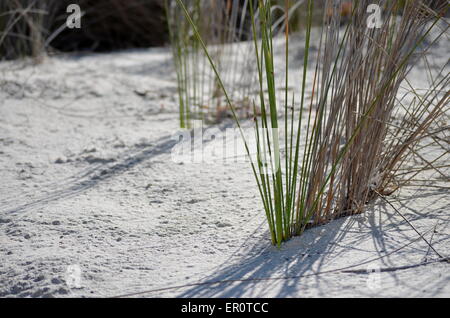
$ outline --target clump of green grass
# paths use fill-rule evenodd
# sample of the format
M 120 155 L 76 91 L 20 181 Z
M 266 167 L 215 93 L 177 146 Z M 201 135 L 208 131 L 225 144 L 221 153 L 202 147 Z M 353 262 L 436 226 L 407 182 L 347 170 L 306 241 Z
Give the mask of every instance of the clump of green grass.
M 254 0 L 246 0 L 242 1 L 232 0 L 218 1 L 188 0 L 183 2 L 184 8 L 190 17 L 208 51 L 208 55 L 214 63 L 228 92 L 229 97 L 235 106 L 236 112 L 239 118 L 246 118 L 251 117 L 252 113 L 251 97 L 257 92 L 257 74 L 254 47 L 250 41 L 252 37 L 249 7 Z M 190 128 L 193 119 L 202 120 L 208 123 L 216 123 L 227 117 L 233 117 L 228 109 L 223 91 L 211 66 L 199 42 L 199 38 L 193 33 L 189 23 L 184 17 L 184 13 L 175 1 L 166 0 L 166 10 L 172 49 L 177 77 L 179 112 L 179 119 L 181 128 Z
M 367 28 L 367 10 L 370 1 L 354 1 L 349 22 L 341 28 L 341 16 L 337 10 L 332 10 L 332 17 L 324 17 L 320 34 L 319 47 L 313 71 L 309 70 L 312 58 L 310 53 L 315 1 L 309 0 L 304 8 L 306 15 L 306 23 L 302 77 L 298 95 L 288 96 L 289 64 L 289 24 L 285 23 L 285 62 L 284 104 L 277 99 L 276 65 L 274 57 L 273 2 L 266 0 L 258 0 L 255 6 L 250 2 L 251 21 L 259 88 L 259 100 L 254 102 L 254 109 L 259 106 L 261 115 L 257 118 L 255 110 L 257 159 L 251 163 L 266 215 L 273 244 L 279 245 L 293 236 L 302 234 L 306 228 L 343 216 L 363 212 L 368 202 L 393 190 L 398 169 L 414 152 L 421 140 L 438 132 L 432 127 L 443 115 L 449 100 L 448 86 L 449 75 L 443 71 L 447 65 L 442 65 L 442 71 L 434 79 L 426 95 L 421 95 L 411 87 L 410 92 L 417 101 L 404 104 L 397 98 L 402 83 L 408 83 L 407 76 L 413 63 L 417 61 L 419 49 L 429 48 L 424 41 L 443 19 L 427 6 L 427 1 L 412 1 L 400 6 L 394 1 L 380 1 L 384 19 L 379 28 Z M 212 58 L 195 22 L 181 0 L 177 0 L 185 15 L 201 48 L 205 53 L 239 129 L 240 125 L 235 106 L 222 79 L 222 74 Z M 437 38 L 448 31 L 448 23 L 441 24 Z M 328 12 L 332 2 L 327 1 L 324 12 Z M 250 148 L 245 140 L 247 154 L 251 157 Z M 285 10 L 285 21 L 289 21 L 289 11 Z M 295 110 L 295 100 L 299 100 L 300 108 Z M 284 108 L 284 119 L 277 114 Z M 285 0 L 285 8 L 289 8 L 291 1 Z M 283 157 L 281 145 L 285 148 Z

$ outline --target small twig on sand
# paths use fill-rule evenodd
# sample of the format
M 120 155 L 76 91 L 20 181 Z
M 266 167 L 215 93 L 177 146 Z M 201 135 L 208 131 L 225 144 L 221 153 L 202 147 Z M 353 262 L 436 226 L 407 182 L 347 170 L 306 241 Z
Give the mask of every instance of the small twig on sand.
M 431 244 L 434 237 L 435 232 L 436 234 L 436 229 L 439 223 L 439 220 L 435 225 L 430 238 L 430 244 Z M 428 256 L 430 251 L 430 247 L 428 247 L 425 257 L 424 256 L 424 261 L 427 261 Z

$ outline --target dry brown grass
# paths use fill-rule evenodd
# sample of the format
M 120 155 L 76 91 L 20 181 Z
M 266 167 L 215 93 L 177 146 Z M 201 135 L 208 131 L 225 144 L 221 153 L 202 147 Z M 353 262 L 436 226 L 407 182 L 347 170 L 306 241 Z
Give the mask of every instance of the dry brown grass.
M 0 4 L 0 59 L 11 59 L 19 57 L 30 56 L 37 57 L 42 54 L 44 47 L 45 28 L 48 26 L 46 17 L 51 9 L 47 1 L 32 1 L 13 0 L 9 1 L 2 1 Z
M 323 66 L 315 84 L 318 90 L 313 99 L 318 113 L 324 112 L 324 117 L 315 121 L 313 130 L 317 129 L 317 138 L 310 147 L 312 160 L 305 186 L 300 188 L 299 196 L 307 199 L 299 212 L 311 224 L 320 224 L 340 216 L 363 212 L 366 204 L 376 198 L 378 194 L 391 194 L 402 182 L 395 178 L 398 170 L 413 153 L 420 140 L 437 132 L 430 127 L 442 116 L 449 101 L 449 92 L 444 92 L 450 83 L 448 73 L 432 84 L 426 95 L 420 97 L 420 102 L 401 105 L 398 100 L 399 86 L 406 80 L 411 64 L 418 62 L 417 51 L 425 39 L 425 35 L 440 17 L 422 1 L 408 2 L 403 9 L 389 1 L 383 1 L 384 23 L 380 29 L 367 29 L 365 10 L 370 1 L 357 1 L 343 42 L 336 33 L 336 27 L 325 30 L 319 63 Z M 449 31 L 446 23 L 442 33 Z M 410 94 L 418 95 L 412 88 Z M 397 18 L 397 13 L 401 11 L 401 18 Z M 398 117 L 394 124 L 394 114 Z M 325 184 L 327 189 L 322 193 Z

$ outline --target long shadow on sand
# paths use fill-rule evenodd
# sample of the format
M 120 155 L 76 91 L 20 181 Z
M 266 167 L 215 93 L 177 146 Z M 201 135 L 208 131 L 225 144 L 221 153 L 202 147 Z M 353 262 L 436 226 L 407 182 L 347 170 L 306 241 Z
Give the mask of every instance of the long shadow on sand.
M 283 279 L 265 282 L 268 289 L 274 283 L 283 285 L 276 297 L 283 297 L 292 295 L 292 288 L 297 288 L 301 281 L 300 276 L 320 272 L 326 261 L 326 256 L 332 253 L 337 256 L 335 243 L 340 242 L 356 220 L 348 222 L 343 218 L 334 221 L 327 225 L 307 230 L 301 238 L 295 238 L 288 242 L 279 250 L 271 246 L 266 247 L 260 253 L 242 259 L 231 265 L 226 265 L 216 273 L 205 278 L 204 282 L 213 282 L 228 281 L 225 283 L 196 286 L 180 294 L 179 297 L 241 297 L 245 292 L 247 296 L 252 287 L 262 278 L 290 277 L 294 276 L 299 278 Z M 247 279 L 256 279 L 255 283 Z
M 234 261 L 233 264 L 225 264 L 215 273 L 206 277 L 201 281 L 206 283 L 194 286 L 180 293 L 178 297 L 223 297 L 227 298 L 242 297 L 260 297 L 260 289 L 255 288 L 258 283 L 264 282 L 264 289 L 270 289 L 276 286 L 276 297 L 288 297 L 298 293 L 299 288 L 303 283 L 305 277 L 313 278 L 319 294 L 323 296 L 327 295 L 326 278 L 319 273 L 339 273 L 342 265 L 346 269 L 366 268 L 367 264 L 352 268 L 353 265 L 379 258 L 376 264 L 389 267 L 393 264 L 390 257 L 395 255 L 394 251 L 399 247 L 398 241 L 392 240 L 394 232 L 398 240 L 399 227 L 406 224 L 400 218 L 396 218 L 383 201 L 377 201 L 374 205 L 370 206 L 364 215 L 359 215 L 337 219 L 325 225 L 307 230 L 301 237 L 293 239 L 283 245 L 280 250 L 270 246 L 262 247 L 259 253 L 254 253 Z M 348 250 L 358 250 L 365 256 L 359 260 L 340 261 L 338 266 L 333 260 L 347 256 Z M 400 234 L 402 241 L 408 243 L 408 248 L 413 248 L 421 239 L 410 234 Z M 437 221 L 449 222 L 438 211 L 443 209 L 439 208 L 428 212 L 427 217 Z M 373 241 L 371 253 L 359 246 L 362 241 Z M 420 214 L 409 214 L 411 222 L 422 218 Z M 381 214 L 387 215 L 388 222 L 381 222 Z M 393 270 L 390 274 L 396 280 L 396 274 Z M 435 194 L 428 192 L 422 196 L 431 196 Z M 256 243 L 261 246 L 268 242 Z
M 101 182 L 123 173 L 147 160 L 168 152 L 175 145 L 176 141 L 169 136 L 161 138 L 154 142 L 155 146 L 150 146 L 137 151 L 134 149 L 121 155 L 122 158 L 115 161 L 119 163 L 100 163 L 77 175 L 68 186 L 60 185 L 61 189 L 53 191 L 42 197 L 31 202 L 1 211 L 5 215 L 19 212 L 65 198 L 73 197 L 94 187 Z
M 118 155 L 112 163 L 108 161 L 97 163 L 85 170 L 78 173 L 70 178 L 62 180 L 50 187 L 48 194 L 32 201 L 15 207 L 7 207 L 8 203 L 2 203 L 6 208 L 0 211 L 0 215 L 8 215 L 16 213 L 66 198 L 73 197 L 93 188 L 102 182 L 124 173 L 148 160 L 152 159 L 160 155 L 169 154 L 178 141 L 174 138 L 176 134 L 171 135 L 167 135 L 151 142 L 152 143 L 144 147 L 136 146 Z M 221 125 L 219 128 L 223 130 L 230 127 L 232 123 L 228 122 Z M 204 139 L 204 144 L 211 142 Z M 68 185 L 63 184 L 68 182 Z

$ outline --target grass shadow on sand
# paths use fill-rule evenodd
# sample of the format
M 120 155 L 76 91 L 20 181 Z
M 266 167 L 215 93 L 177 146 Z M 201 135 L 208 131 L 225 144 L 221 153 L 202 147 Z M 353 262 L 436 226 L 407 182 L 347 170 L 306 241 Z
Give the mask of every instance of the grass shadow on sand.
M 231 264 L 224 264 L 215 273 L 204 278 L 205 283 L 185 289 L 177 296 L 182 297 L 261 297 L 261 285 L 266 290 L 272 290 L 271 296 L 280 297 L 289 297 L 296 294 L 303 288 L 307 288 L 313 284 L 319 296 L 326 296 L 330 281 L 330 275 L 321 274 L 339 274 L 347 271 L 366 269 L 371 259 L 378 259 L 373 263 L 384 268 L 394 268 L 400 263 L 413 264 L 420 257 L 429 255 L 425 243 L 412 233 L 404 221 L 382 201 L 378 201 L 371 205 L 364 214 L 337 219 L 325 225 L 307 230 L 301 237 L 297 237 L 287 242 L 279 250 L 269 245 L 257 254 L 249 255 L 235 261 Z M 445 227 L 449 220 L 442 213 L 446 210 L 444 206 L 427 210 L 426 218 L 432 220 L 429 224 L 439 223 Z M 400 280 L 395 269 L 388 273 L 396 283 L 413 291 L 419 288 L 410 282 Z M 406 211 L 411 222 L 424 220 L 424 216 L 412 210 Z M 429 198 L 441 193 L 434 191 L 428 191 L 419 196 L 423 198 Z M 360 279 L 367 279 L 367 273 L 362 272 L 351 275 L 365 275 Z M 449 238 L 444 238 L 433 242 L 433 244 L 441 243 Z M 302 284 L 308 279 L 307 286 Z M 443 282 L 437 281 L 436 286 Z M 371 295 L 369 290 L 366 295 Z M 352 266 L 364 263 L 360 266 Z
M 6 215 L 16 213 L 55 201 L 75 196 L 88 190 L 94 187 L 101 182 L 121 174 L 137 165 L 157 156 L 170 151 L 176 142 L 171 136 L 167 136 L 161 138 L 156 141 L 154 146 L 149 146 L 142 149 L 133 149 L 124 153 L 113 162 L 106 161 L 104 162 L 97 162 L 92 166 L 76 175 L 67 186 L 62 186 L 62 189 L 52 191 L 47 195 L 30 202 L 11 208 L 7 208 L 0 212 Z
M 8 206 L 8 202 L 2 203 L 2 210 L 0 210 L 0 215 L 8 215 L 20 212 L 64 199 L 73 197 L 85 192 L 95 187 L 102 182 L 122 174 L 136 166 L 164 154 L 169 154 L 177 143 L 175 138 L 176 134 L 164 136 L 147 144 L 141 145 L 137 145 L 119 154 L 115 157 L 111 159 L 91 159 L 89 167 L 68 178 L 61 180 L 50 186 L 48 194 L 27 203 L 12 207 Z M 225 122 L 219 128 L 222 130 L 232 127 L 231 122 Z M 203 145 L 211 141 L 204 140 Z

